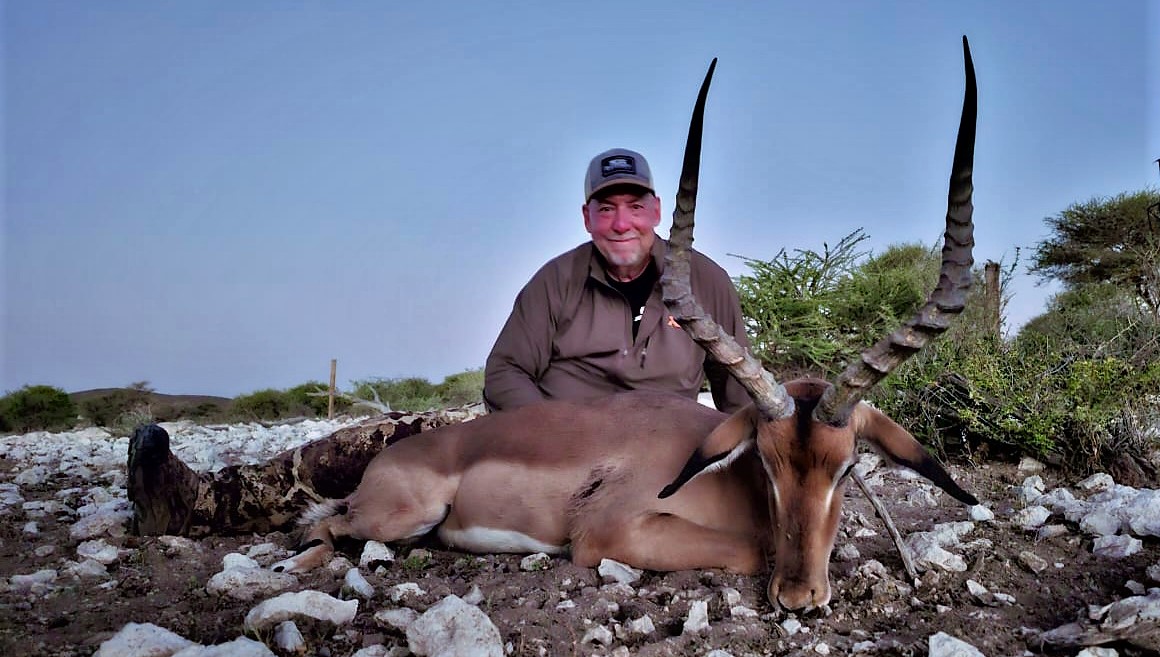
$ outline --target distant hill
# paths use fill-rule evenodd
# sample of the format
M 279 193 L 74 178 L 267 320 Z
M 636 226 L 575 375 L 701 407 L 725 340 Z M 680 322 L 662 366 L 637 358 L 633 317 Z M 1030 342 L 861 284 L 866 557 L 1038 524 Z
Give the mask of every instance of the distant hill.
M 232 398 L 206 395 L 174 395 L 140 390 L 133 388 L 101 388 L 69 393 L 70 397 L 84 416 L 98 424 L 107 425 L 123 413 L 145 407 L 157 421 L 188 419 L 212 420 L 227 416 L 233 402 Z

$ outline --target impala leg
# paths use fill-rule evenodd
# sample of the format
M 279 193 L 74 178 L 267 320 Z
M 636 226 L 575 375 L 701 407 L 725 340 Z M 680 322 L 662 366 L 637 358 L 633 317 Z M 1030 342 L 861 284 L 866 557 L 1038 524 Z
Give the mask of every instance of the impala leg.
M 651 513 L 639 517 L 626 526 L 622 525 L 603 530 L 589 531 L 573 539 L 572 549 L 573 561 L 578 565 L 589 567 L 597 566 L 602 558 L 609 558 L 639 568 L 658 571 L 673 571 L 704 568 L 720 568 L 743 574 L 754 574 L 762 570 L 764 563 L 764 554 L 758 541 L 753 537 L 708 528 L 680 517 L 664 513 Z

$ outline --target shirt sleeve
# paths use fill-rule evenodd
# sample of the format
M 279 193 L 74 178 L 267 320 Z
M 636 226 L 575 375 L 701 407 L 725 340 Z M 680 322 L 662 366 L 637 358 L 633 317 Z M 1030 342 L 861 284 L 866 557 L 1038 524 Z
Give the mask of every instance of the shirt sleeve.
M 551 344 L 555 329 L 555 320 L 552 312 L 550 276 L 546 270 L 540 270 L 525 286 L 517 296 L 511 313 L 486 360 L 485 371 L 484 400 L 490 411 L 509 410 L 543 400 L 544 396 L 537 383 L 549 365 L 551 354 Z

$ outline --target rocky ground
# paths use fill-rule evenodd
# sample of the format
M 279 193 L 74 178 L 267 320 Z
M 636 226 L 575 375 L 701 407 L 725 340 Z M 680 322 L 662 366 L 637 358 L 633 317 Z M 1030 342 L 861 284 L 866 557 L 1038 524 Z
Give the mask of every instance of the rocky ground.
M 866 479 L 886 504 L 924 571 L 918 582 L 907 581 L 899 555 L 864 496 L 852 485 L 846 494 L 843 524 L 831 570 L 835 598 L 829 609 L 798 615 L 778 613 L 764 598 L 765 579 L 711 571 L 637 573 L 608 564 L 599 570 L 577 568 L 565 559 L 466 555 L 429 546 L 366 553 L 356 544 L 324 569 L 296 577 L 273 573 L 267 566 L 288 555 L 291 538 L 283 534 L 199 539 L 127 536 L 124 473 L 127 438 L 89 431 L 0 437 L 0 650 L 13 655 L 328 655 L 334 657 L 422 654 L 543 655 L 690 655 L 707 656 L 867 654 L 896 655 L 1079 655 L 1085 643 L 1103 645 L 1082 655 L 1146 655 L 1160 650 L 1160 574 L 1160 491 L 1119 486 L 1106 477 L 1067 482 L 1033 464 L 955 464 L 951 471 L 992 510 L 964 508 L 923 481 L 865 458 Z M 201 469 L 261 456 L 327 433 L 338 425 L 321 422 L 284 428 L 170 426 L 185 459 Z

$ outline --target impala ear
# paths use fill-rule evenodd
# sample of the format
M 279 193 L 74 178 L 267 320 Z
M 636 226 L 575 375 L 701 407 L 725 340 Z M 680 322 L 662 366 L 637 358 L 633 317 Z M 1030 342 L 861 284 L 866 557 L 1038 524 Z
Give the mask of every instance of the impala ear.
M 715 428 L 694 451 L 675 480 L 664 488 L 657 497 L 661 499 L 671 496 L 692 479 L 700 474 L 714 472 L 729 466 L 734 460 L 753 446 L 758 416 L 757 409 L 752 403 L 735 413 Z
M 855 410 L 851 422 L 856 437 L 866 441 L 891 460 L 918 473 L 962 503 L 973 506 L 979 504 L 977 498 L 960 487 L 938 461 L 907 431 L 884 414 L 864 403 L 859 403 Z

